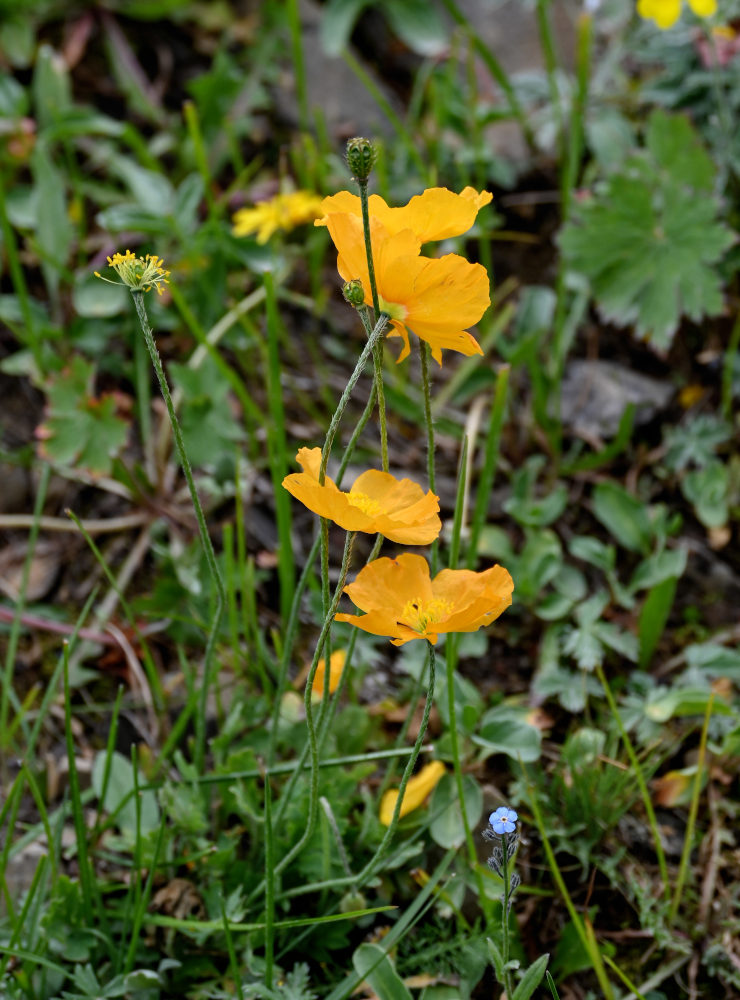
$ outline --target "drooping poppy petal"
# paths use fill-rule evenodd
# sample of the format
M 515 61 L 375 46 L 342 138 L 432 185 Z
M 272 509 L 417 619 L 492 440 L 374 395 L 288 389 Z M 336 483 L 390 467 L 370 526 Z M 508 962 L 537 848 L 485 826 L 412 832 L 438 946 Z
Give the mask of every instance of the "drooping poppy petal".
M 283 481 L 283 486 L 297 499 L 319 516 L 330 519 L 346 530 L 380 534 L 400 544 L 413 545 L 428 545 L 437 538 L 441 529 L 438 497 L 430 491 L 424 493 L 422 487 L 407 478 L 399 480 L 390 474 L 377 470 L 369 470 L 358 477 L 349 491 L 341 491 L 328 476 L 322 486 L 319 481 L 321 449 L 300 448 L 296 457 L 304 472 L 288 475 Z
M 446 772 L 445 765 L 440 761 L 433 761 L 421 769 L 418 774 L 411 777 L 407 783 L 399 813 L 399 818 L 420 807 Z M 390 826 L 399 793 L 399 789 L 389 789 L 382 798 L 379 813 L 380 822 L 386 826 Z

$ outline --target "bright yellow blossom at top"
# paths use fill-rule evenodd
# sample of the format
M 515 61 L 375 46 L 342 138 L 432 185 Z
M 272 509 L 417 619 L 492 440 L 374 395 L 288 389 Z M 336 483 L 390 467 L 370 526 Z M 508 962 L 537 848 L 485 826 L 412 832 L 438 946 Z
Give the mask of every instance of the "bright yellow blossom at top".
M 435 645 L 440 634 L 455 632 L 473 632 L 495 620 L 512 603 L 513 581 L 507 570 L 498 564 L 480 573 L 467 570 L 442 570 L 431 580 L 428 562 L 422 556 L 405 553 L 394 559 L 384 557 L 368 563 L 344 591 L 358 607 L 365 611 L 364 615 L 337 614 L 334 620 L 351 624 L 371 634 L 390 637 L 393 644 L 399 646 L 411 640 L 422 638 Z
M 390 474 L 377 470 L 368 470 L 357 478 L 349 492 L 340 491 L 328 476 L 322 486 L 319 482 L 321 448 L 300 448 L 296 457 L 304 472 L 288 475 L 283 481 L 284 488 L 316 514 L 332 520 L 347 531 L 360 531 L 373 534 L 378 533 L 400 544 L 413 545 L 428 545 L 437 538 L 441 529 L 438 497 L 430 491 L 425 494 L 421 486 L 408 479 L 398 480 Z
M 421 769 L 419 773 L 410 778 L 407 784 L 399 813 L 399 818 L 419 807 L 435 787 L 446 772 L 446 768 L 442 762 L 437 760 L 430 763 Z M 379 813 L 380 822 L 386 826 L 390 826 L 399 792 L 399 789 L 389 789 L 384 795 L 381 801 Z
M 233 235 L 240 237 L 257 233 L 257 243 L 264 244 L 278 230 L 289 231 L 298 226 L 315 220 L 322 213 L 322 200 L 320 196 L 304 189 L 290 193 L 278 194 L 271 199 L 257 204 L 252 207 L 239 209 L 233 216 Z
M 411 229 L 422 244 L 461 235 L 472 227 L 479 210 L 492 200 L 491 193 L 484 191 L 478 193 L 473 187 L 466 187 L 459 195 L 444 188 L 431 188 L 410 199 L 406 206 L 391 208 L 380 195 L 372 194 L 368 200 L 368 208 L 370 217 L 379 221 L 391 236 L 405 229 Z M 361 205 L 359 196 L 343 191 L 324 199 L 322 203 L 323 217 L 316 220 L 315 225 L 326 225 L 329 214 L 348 213 L 361 218 Z
M 421 237 L 409 227 L 390 233 L 379 219 L 371 217 L 371 244 L 380 309 L 392 319 L 389 337 L 401 337 L 404 345 L 397 362 L 402 361 L 410 353 L 409 330 L 430 345 L 432 356 L 441 365 L 441 349 L 452 349 L 465 355 L 482 354 L 480 346 L 466 328 L 478 322 L 490 303 L 489 282 L 486 270 L 479 264 L 472 264 L 459 255 L 450 254 L 434 259 L 420 256 Z M 326 217 L 326 224 L 338 252 L 337 267 L 344 281 L 361 280 L 366 304 L 372 305 L 371 286 L 368 271 L 362 220 L 355 213 L 331 212 Z M 437 232 L 443 231 L 445 220 L 443 216 L 437 223 Z M 426 233 L 434 231 L 430 224 Z
M 653 20 L 658 27 L 665 30 L 673 26 L 679 19 L 682 5 L 681 0 L 637 0 L 637 12 L 642 18 Z M 717 10 L 716 0 L 688 0 L 689 5 L 696 15 L 703 18 L 712 16 Z
M 163 294 L 163 285 L 169 283 L 168 279 L 170 272 L 163 268 L 163 260 L 155 255 L 147 254 L 145 258 L 134 255 L 129 249 L 123 255 L 117 252 L 111 257 L 107 257 L 108 265 L 114 269 L 121 279 L 120 283 L 104 277 L 98 271 L 94 272 L 95 276 L 111 284 L 122 284 L 128 287 L 133 291 L 141 291 L 148 292 L 152 287 L 156 287 L 158 294 Z

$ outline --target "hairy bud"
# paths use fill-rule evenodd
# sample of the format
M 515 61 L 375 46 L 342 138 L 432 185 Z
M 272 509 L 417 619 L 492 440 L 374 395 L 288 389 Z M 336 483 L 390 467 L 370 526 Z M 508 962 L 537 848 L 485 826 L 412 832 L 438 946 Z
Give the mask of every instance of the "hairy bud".
M 361 136 L 348 140 L 346 148 L 346 157 L 348 165 L 358 183 L 366 183 L 375 163 L 377 156 L 377 150 L 371 141 Z

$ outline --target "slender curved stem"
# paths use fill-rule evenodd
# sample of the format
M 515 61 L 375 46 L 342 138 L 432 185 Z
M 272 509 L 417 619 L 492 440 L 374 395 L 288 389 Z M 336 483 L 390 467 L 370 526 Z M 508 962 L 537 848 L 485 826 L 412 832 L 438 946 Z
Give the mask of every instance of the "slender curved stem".
M 419 344 L 425 419 L 427 434 L 427 462 L 429 486 L 430 491 L 436 494 L 435 455 L 435 441 L 433 417 L 431 406 L 431 385 L 429 371 L 429 345 L 420 339 Z M 431 547 L 430 556 L 431 575 L 435 575 L 437 571 L 438 559 L 438 542 L 436 538 Z
M 174 407 L 169 387 L 146 311 L 142 290 L 132 288 L 131 292 L 143 334 L 166 406 L 180 463 L 185 477 L 198 524 L 199 532 L 209 571 L 216 590 L 216 604 L 211 622 L 204 656 L 203 675 L 199 709 L 195 721 L 195 741 L 194 762 L 199 772 L 203 770 L 205 754 L 205 730 L 206 710 L 211 678 L 211 666 L 216 643 L 219 635 L 219 628 L 226 601 L 226 595 L 212 542 L 210 538 L 204 513 L 199 499 L 179 422 Z
M 412 753 L 407 762 L 401 781 L 391 821 L 381 842 L 374 855 L 357 876 L 356 883 L 358 887 L 365 883 L 373 874 L 387 853 L 396 830 L 400 816 L 400 812 L 407 784 L 413 772 L 425 735 L 434 698 L 436 671 L 435 651 L 433 645 L 429 643 L 428 656 L 429 677 L 426 700 L 419 730 Z
M 329 633 L 345 582 L 348 570 L 355 533 L 347 533 L 339 580 L 327 615 L 318 638 L 312 662 L 306 681 L 304 696 L 304 703 L 309 741 L 309 751 L 311 762 L 309 813 L 303 834 L 299 839 L 274 868 L 274 875 L 279 874 L 300 852 L 313 834 L 318 814 L 319 796 L 318 788 L 319 782 L 319 759 L 317 733 L 313 715 L 312 690 L 313 682 L 326 639 Z M 283 799 L 288 799 L 284 794 Z

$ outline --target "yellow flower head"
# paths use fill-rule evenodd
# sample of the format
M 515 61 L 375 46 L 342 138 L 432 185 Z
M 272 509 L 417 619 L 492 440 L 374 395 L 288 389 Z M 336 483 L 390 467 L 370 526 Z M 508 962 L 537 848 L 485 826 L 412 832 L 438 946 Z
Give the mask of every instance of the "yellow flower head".
M 104 277 L 98 272 L 94 272 L 95 276 L 111 284 L 122 284 L 133 290 L 148 292 L 152 287 L 156 287 L 158 294 L 163 294 L 163 285 L 169 283 L 168 278 L 171 273 L 163 268 L 163 260 L 155 255 L 148 254 L 143 258 L 135 255 L 127 249 L 124 255 L 117 252 L 111 257 L 107 257 L 108 265 L 114 269 L 121 279 L 120 283 Z
M 637 12 L 642 18 L 653 20 L 658 27 L 665 30 L 673 26 L 679 19 L 682 5 L 681 0 L 637 0 Z M 712 16 L 716 12 L 717 6 L 716 0 L 688 0 L 690 7 L 697 16 L 704 18 Z
M 443 570 L 431 581 L 428 562 L 422 556 L 405 553 L 394 559 L 384 557 L 367 564 L 344 590 L 356 605 L 366 613 L 362 615 L 337 614 L 334 620 L 352 624 L 371 634 L 390 637 L 393 644 L 399 646 L 411 640 L 423 638 L 434 644 L 441 633 L 458 632 L 473 632 L 495 620 L 512 603 L 513 581 L 507 570 L 497 565 L 479 573 L 468 570 Z
M 417 774 L 409 779 L 405 791 L 399 814 L 402 817 L 420 806 L 436 786 L 441 778 L 447 771 L 442 761 L 432 761 Z M 380 822 L 386 826 L 390 825 L 399 793 L 399 789 L 389 789 L 384 795 L 381 801 L 379 813 Z
M 438 497 L 430 491 L 425 494 L 419 485 L 408 479 L 397 480 L 393 475 L 377 470 L 370 470 L 363 473 L 356 479 L 349 492 L 340 491 L 328 476 L 322 486 L 319 482 L 321 448 L 300 448 L 295 458 L 304 472 L 288 475 L 283 481 L 283 486 L 297 499 L 316 514 L 330 519 L 347 531 L 359 531 L 375 534 L 379 533 L 397 543 L 407 545 L 428 545 L 437 538 L 441 529 Z
M 370 217 L 379 221 L 391 236 L 405 229 L 411 229 L 422 244 L 463 234 L 472 226 L 479 210 L 492 200 L 491 192 L 477 192 L 471 187 L 466 187 L 459 195 L 444 188 L 431 188 L 414 197 L 403 207 L 390 208 L 381 196 L 374 194 L 369 197 L 368 206 Z M 343 191 L 322 200 L 323 217 L 315 221 L 314 225 L 327 225 L 329 214 L 346 213 L 361 218 L 361 205 L 359 196 Z
M 333 651 L 330 657 L 329 672 L 329 693 L 331 694 L 335 692 L 339 684 L 344 669 L 346 658 L 346 651 L 342 649 Z M 314 677 L 312 685 L 312 694 L 320 699 L 323 698 L 326 669 L 326 660 L 322 657 L 319 661 Z
M 238 237 L 247 236 L 257 232 L 257 243 L 264 244 L 278 230 L 289 231 L 300 225 L 313 221 L 322 211 L 322 198 L 310 191 L 300 190 L 292 193 L 278 194 L 271 199 L 257 204 L 250 208 L 239 209 L 233 216 L 233 234 Z
M 410 351 L 409 330 L 430 345 L 434 359 L 441 365 L 441 349 L 452 349 L 465 355 L 482 354 L 480 345 L 466 329 L 478 321 L 490 303 L 489 282 L 486 270 L 479 264 L 472 264 L 459 255 L 451 254 L 435 259 L 420 256 L 421 238 L 410 228 L 390 233 L 381 222 L 371 217 L 371 239 L 377 289 L 381 308 L 391 319 L 390 337 L 401 337 L 404 345 L 397 362 L 403 361 Z M 371 286 L 367 266 L 362 221 L 355 213 L 329 213 L 326 223 L 338 253 L 337 267 L 344 281 L 359 279 L 365 292 L 365 302 L 372 305 Z

